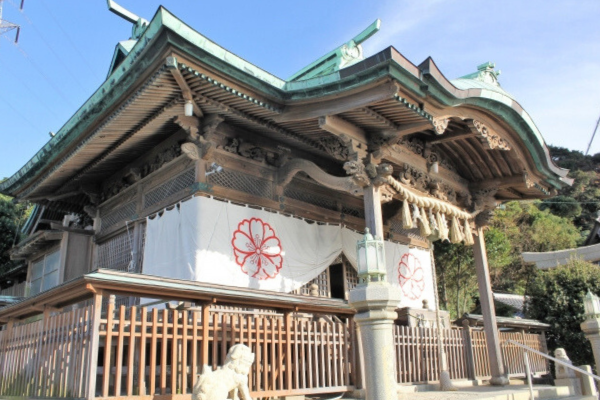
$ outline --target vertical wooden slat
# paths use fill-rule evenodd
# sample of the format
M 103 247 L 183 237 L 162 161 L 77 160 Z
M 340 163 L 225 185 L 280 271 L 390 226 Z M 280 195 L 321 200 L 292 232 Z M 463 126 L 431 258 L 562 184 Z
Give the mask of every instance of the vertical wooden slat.
M 157 353 L 158 319 L 158 309 L 154 308 L 152 311 L 152 322 L 151 339 L 150 354 L 149 367 L 150 365 L 149 374 L 149 385 L 150 383 L 148 394 L 153 396 L 156 392 L 156 375 L 157 357 Z
M 214 371 L 218 366 L 218 335 L 219 323 L 218 319 L 220 314 L 216 312 L 213 314 L 212 335 L 212 367 Z
M 263 373 L 263 390 L 267 390 L 268 386 L 269 368 L 273 366 L 269 366 L 268 355 L 268 336 L 269 338 L 268 332 L 269 318 L 263 316 L 263 328 L 262 332 L 263 342 L 263 368 L 264 366 Z
M 164 309 L 162 313 L 162 329 L 161 352 L 160 375 L 160 393 L 163 395 L 167 394 L 167 375 L 168 369 L 167 362 L 168 340 L 168 310 Z
M 182 316 L 182 322 L 181 353 L 181 394 L 187 394 L 188 375 L 189 371 L 188 366 L 188 328 L 189 330 L 188 323 L 189 313 L 186 309 L 181 312 Z
M 191 353 L 192 357 L 191 374 L 192 378 L 191 383 L 193 389 L 196 382 L 198 371 L 197 367 L 198 359 L 198 337 L 199 339 L 198 330 L 198 316 L 199 314 L 196 310 L 192 315 L 192 349 Z
M 209 331 L 210 307 L 209 303 L 204 303 L 202 306 L 202 342 L 201 365 L 203 366 L 209 364 Z
M 285 341 L 286 345 L 285 349 L 285 389 L 292 390 L 292 376 L 293 378 L 292 369 L 292 342 L 291 344 L 292 336 L 292 328 L 293 330 L 292 321 L 292 315 L 289 311 L 285 313 Z
M 178 365 L 180 365 L 178 362 L 178 340 L 179 324 L 178 322 L 179 310 L 175 309 L 171 312 L 172 325 L 171 334 L 171 353 L 170 370 L 171 376 L 170 385 L 170 389 L 171 395 L 178 394 L 177 385 Z
M 140 311 L 141 311 L 141 317 L 140 340 L 138 349 L 139 353 L 138 378 L 138 392 L 140 396 L 146 395 L 146 346 L 147 334 L 148 312 L 147 307 L 142 307 Z
M 126 390 L 127 396 L 133 396 L 134 369 L 135 348 L 136 336 L 137 314 L 137 308 L 134 306 L 130 308 L 129 334 L 127 366 L 127 383 Z M 142 367 L 138 365 L 138 369 Z
M 116 359 L 114 387 L 114 396 L 120 396 L 121 394 L 122 368 L 123 362 L 124 332 L 125 318 L 126 308 L 124 305 L 120 305 L 119 310 L 119 325 L 118 330 L 116 351 L 115 358 Z
M 112 340 L 113 324 L 115 301 L 115 296 L 110 294 L 107 310 L 106 334 L 105 338 L 104 357 L 103 377 L 102 392 L 102 397 L 108 397 L 109 393 L 109 385 L 111 373 L 111 358 Z

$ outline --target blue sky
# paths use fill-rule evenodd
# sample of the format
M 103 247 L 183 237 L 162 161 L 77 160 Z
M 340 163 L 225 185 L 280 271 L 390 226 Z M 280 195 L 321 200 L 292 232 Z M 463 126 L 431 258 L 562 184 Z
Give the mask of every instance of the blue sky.
M 451 79 L 473 72 L 482 62 L 493 61 L 502 72 L 499 78 L 504 89 L 513 95 L 530 114 L 548 143 L 585 151 L 600 112 L 600 1 L 510 0 L 487 2 L 471 0 L 376 1 L 330 0 L 214 1 L 170 0 L 117 0 L 123 7 L 150 20 L 161 4 L 205 36 L 256 65 L 282 78 L 286 78 L 314 60 L 353 37 L 377 18 L 382 20 L 381 31 L 364 44 L 366 57 L 391 45 L 416 65 L 431 55 L 447 78 Z M 49 131 L 56 132 L 98 87 L 105 78 L 116 43 L 130 37 L 131 25 L 108 11 L 105 0 L 26 0 L 24 12 L 18 10 L 20 0 L 5 0 L 3 18 L 23 26 L 18 46 L 12 45 L 13 35 L 0 36 L 0 178 L 12 175 L 50 138 Z M 600 152 L 600 132 L 589 153 Z

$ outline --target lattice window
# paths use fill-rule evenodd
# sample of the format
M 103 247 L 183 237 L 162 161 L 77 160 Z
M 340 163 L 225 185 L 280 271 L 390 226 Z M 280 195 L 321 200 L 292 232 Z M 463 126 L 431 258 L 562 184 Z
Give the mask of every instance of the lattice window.
M 293 292 L 294 294 L 307 295 L 311 295 L 311 284 L 317 284 L 318 288 L 319 297 L 330 297 L 329 280 L 330 278 L 329 273 L 329 269 L 327 269 L 324 271 L 315 278 Z
M 401 234 L 408 237 L 423 241 L 427 241 L 428 239 L 421 236 L 420 233 L 420 229 L 416 228 L 408 230 L 403 228 L 401 220 L 396 219 L 392 219 L 390 226 L 390 232 Z
M 336 202 L 334 198 L 324 196 L 309 192 L 309 191 L 290 186 L 287 186 L 284 191 L 284 197 L 286 197 L 314 205 L 323 208 L 336 211 L 338 210 Z
M 268 198 L 272 198 L 272 187 L 271 182 L 245 174 L 239 172 L 235 172 L 223 169 L 220 169 L 208 175 L 208 183 L 248 193 L 259 197 Z
M 353 216 L 359 218 L 365 218 L 364 209 L 360 208 L 352 208 L 344 206 L 342 206 L 342 213 L 344 214 Z
M 359 281 L 358 275 L 356 270 L 352 267 L 348 261 L 344 262 L 345 273 L 346 283 L 346 287 L 347 291 L 349 291 L 356 287 L 358 285 Z
M 191 186 L 195 181 L 195 171 L 193 168 L 187 170 L 157 187 L 146 193 L 144 197 L 144 208 L 147 208 L 164 200 L 176 193 Z
M 135 202 L 130 202 L 118 208 L 113 211 L 108 213 L 104 216 L 102 216 L 101 229 L 102 231 L 106 231 L 109 228 L 123 221 L 131 218 L 131 216 L 135 214 Z
M 129 269 L 132 259 L 133 229 L 128 232 L 126 231 L 109 239 L 105 242 L 97 246 L 97 255 L 95 268 L 105 268 L 123 271 L 136 272 Z

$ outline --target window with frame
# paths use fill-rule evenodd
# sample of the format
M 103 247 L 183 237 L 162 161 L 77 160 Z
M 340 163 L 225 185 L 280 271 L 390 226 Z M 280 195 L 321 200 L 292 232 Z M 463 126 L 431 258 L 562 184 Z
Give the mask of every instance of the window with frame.
M 57 250 L 47 254 L 43 257 L 32 263 L 31 277 L 30 282 L 30 295 L 34 295 L 49 289 L 59 284 L 60 251 L 58 248 Z

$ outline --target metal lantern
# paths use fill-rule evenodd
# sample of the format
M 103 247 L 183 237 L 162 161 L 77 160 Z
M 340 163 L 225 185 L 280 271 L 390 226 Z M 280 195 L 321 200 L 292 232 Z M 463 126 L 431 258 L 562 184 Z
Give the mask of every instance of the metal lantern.
M 584 298 L 583 302 L 584 304 L 585 313 L 586 317 L 596 318 L 600 318 L 600 298 L 592 293 L 588 289 L 588 292 Z
M 381 281 L 385 279 L 386 271 L 384 248 L 384 243 L 382 239 L 378 237 L 373 237 L 370 233 L 368 228 L 365 228 L 365 232 L 363 240 L 357 242 L 357 255 L 358 275 L 361 280 L 366 283 L 373 281 Z
M 185 104 L 184 107 L 184 115 L 189 117 L 193 116 L 193 105 L 192 101 L 188 100 Z

